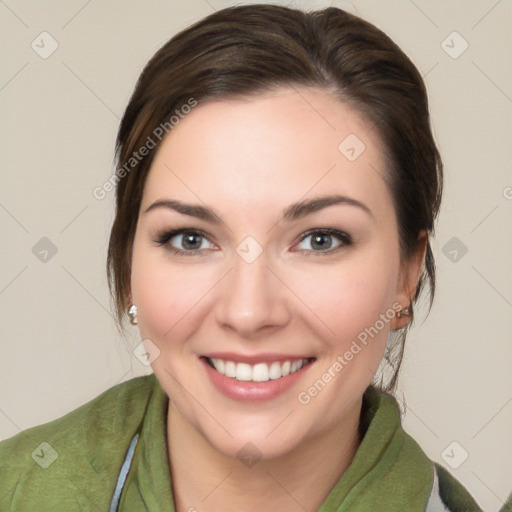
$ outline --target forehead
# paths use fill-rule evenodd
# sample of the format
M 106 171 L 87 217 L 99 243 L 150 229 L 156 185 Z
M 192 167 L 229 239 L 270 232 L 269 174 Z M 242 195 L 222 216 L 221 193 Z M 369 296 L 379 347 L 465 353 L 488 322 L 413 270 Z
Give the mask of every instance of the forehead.
M 144 190 L 143 206 L 168 195 L 196 203 L 200 200 L 216 207 L 219 211 L 238 208 L 240 215 L 250 216 L 273 207 L 280 210 L 282 206 L 307 196 L 328 193 L 341 193 L 372 204 L 376 208 L 389 208 L 391 201 L 384 178 L 387 173 L 381 144 L 374 127 L 347 105 L 326 92 L 307 88 L 284 88 L 266 94 L 243 99 L 216 100 L 194 107 L 172 130 L 162 143 L 153 162 Z

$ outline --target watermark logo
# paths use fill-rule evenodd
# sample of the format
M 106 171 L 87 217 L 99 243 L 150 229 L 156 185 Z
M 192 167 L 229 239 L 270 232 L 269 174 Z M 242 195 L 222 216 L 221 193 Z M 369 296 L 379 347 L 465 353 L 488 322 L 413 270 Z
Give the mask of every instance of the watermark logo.
M 187 103 L 181 106 L 180 109 L 176 109 L 174 114 L 166 121 L 157 126 L 147 138 L 145 143 L 127 159 L 123 166 L 119 168 L 99 187 L 94 188 L 92 192 L 95 199 L 100 200 L 104 199 L 108 193 L 114 190 L 118 182 L 129 174 L 158 144 L 189 112 L 199 103 L 194 98 L 190 98 Z
M 468 49 L 469 45 L 467 41 L 456 31 L 452 31 L 441 43 L 441 48 L 453 59 L 457 59 Z
M 349 348 L 342 354 L 340 354 L 327 370 L 306 390 L 299 393 L 297 397 L 300 404 L 306 405 L 324 389 L 361 351 L 363 347 L 367 345 L 369 341 L 379 334 L 392 319 L 402 310 L 402 306 L 398 303 L 393 303 L 392 307 L 382 313 L 372 326 L 366 328 L 358 334 L 357 340 L 353 340 Z
M 46 237 L 42 237 L 32 248 L 32 252 L 41 262 L 46 263 L 52 259 L 58 251 L 57 247 L 50 239 Z
M 31 44 L 31 48 L 43 59 L 47 59 L 58 49 L 59 45 L 57 41 L 47 32 L 43 31 L 33 40 Z
M 262 254 L 263 250 L 262 246 L 251 236 L 247 236 L 237 247 L 236 251 L 242 259 L 248 263 L 252 263 Z
M 133 351 L 134 356 L 145 366 L 150 366 L 160 355 L 160 349 L 151 339 L 147 338 L 141 341 Z
M 48 468 L 58 457 L 57 451 L 47 442 L 43 442 L 32 452 L 31 456 L 38 465 L 44 469 Z
M 442 247 L 442 251 L 445 256 L 453 263 L 458 263 L 465 255 L 468 251 L 467 246 L 458 238 L 454 236 Z
M 365 151 L 366 147 L 362 140 L 358 138 L 355 134 L 350 134 L 339 144 L 338 149 L 350 162 L 354 161 Z
M 237 453 L 237 457 L 243 464 L 249 468 L 251 468 L 262 458 L 262 454 L 260 450 L 251 442 L 247 442 Z
M 453 469 L 457 469 L 466 461 L 470 454 L 456 441 L 454 441 L 445 448 L 441 454 L 441 456 L 446 463 Z

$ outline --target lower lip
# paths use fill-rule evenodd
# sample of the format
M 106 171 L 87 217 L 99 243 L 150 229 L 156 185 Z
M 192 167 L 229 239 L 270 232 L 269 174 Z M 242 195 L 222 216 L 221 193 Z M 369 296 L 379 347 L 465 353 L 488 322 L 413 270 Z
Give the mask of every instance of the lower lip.
M 261 402 L 271 400 L 283 394 L 295 385 L 307 371 L 313 362 L 307 363 L 299 370 L 287 376 L 262 382 L 242 381 L 222 375 L 210 366 L 204 358 L 199 358 L 206 370 L 207 374 L 214 385 L 223 395 L 233 400 L 244 402 Z

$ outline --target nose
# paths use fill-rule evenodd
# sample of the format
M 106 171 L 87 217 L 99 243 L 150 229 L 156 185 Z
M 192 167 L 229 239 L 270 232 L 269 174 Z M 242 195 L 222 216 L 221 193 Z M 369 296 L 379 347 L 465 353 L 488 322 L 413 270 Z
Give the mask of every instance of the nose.
M 259 258 L 250 263 L 235 254 L 234 267 L 222 281 L 221 298 L 217 301 L 216 318 L 218 323 L 225 329 L 229 329 L 237 333 L 240 338 L 255 339 L 263 334 L 267 335 L 271 332 L 285 326 L 290 320 L 288 301 L 291 294 L 283 282 L 269 266 L 268 266 L 264 252 Z

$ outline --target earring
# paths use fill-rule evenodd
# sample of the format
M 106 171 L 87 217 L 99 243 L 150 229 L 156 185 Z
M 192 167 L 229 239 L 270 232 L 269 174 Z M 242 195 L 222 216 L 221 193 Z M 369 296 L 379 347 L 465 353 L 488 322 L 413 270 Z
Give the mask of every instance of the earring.
M 138 324 L 137 317 L 137 307 L 136 305 L 132 305 L 129 309 L 128 311 L 128 315 L 130 319 L 130 323 L 133 325 L 137 325 Z
M 398 317 L 399 318 L 411 316 L 411 310 L 410 306 L 400 310 L 397 315 Z

